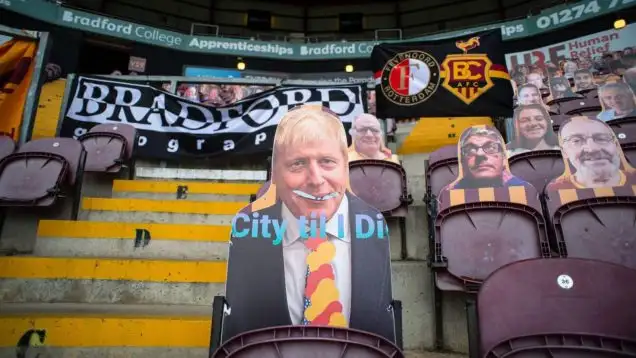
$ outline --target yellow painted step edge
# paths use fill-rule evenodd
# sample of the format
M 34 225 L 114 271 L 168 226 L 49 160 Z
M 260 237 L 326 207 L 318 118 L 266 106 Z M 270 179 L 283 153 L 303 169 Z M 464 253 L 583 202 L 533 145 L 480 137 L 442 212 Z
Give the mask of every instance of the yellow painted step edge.
M 142 192 L 165 193 L 176 193 L 178 186 L 184 185 L 188 187 L 188 194 L 213 194 L 236 195 L 245 195 L 256 194 L 262 184 L 236 183 L 220 183 L 198 182 L 167 181 L 145 180 L 114 180 L 112 190 L 115 192 Z
M 154 282 L 187 283 L 221 283 L 225 282 L 227 271 L 227 263 L 222 261 L 147 260 L 139 259 L 112 259 L 90 258 L 59 258 L 37 257 L 0 257 L 0 278 L 13 279 L 81 279 L 112 280 Z
M 81 239 L 85 238 L 126 239 L 136 239 L 136 229 L 143 229 L 149 231 L 153 240 L 197 241 L 202 242 L 228 242 L 231 231 L 231 226 L 211 225 L 176 224 L 137 223 L 80 221 L 48 220 L 39 220 L 37 238 L 74 238 Z
M 205 202 L 201 201 L 169 200 L 135 199 L 127 198 L 84 198 L 82 201 L 82 210 L 122 211 L 129 212 L 133 211 L 148 212 L 160 212 L 214 215 L 234 215 L 250 203 L 246 202 Z
M 80 316 L 60 317 L 28 317 L 0 316 L 0 347 L 15 347 L 20 337 L 29 329 L 42 329 L 46 330 L 45 346 L 54 347 L 163 347 L 204 348 L 209 346 L 210 340 L 211 318 L 207 317 L 170 318 L 166 317 L 147 318 L 125 317 L 84 317 Z

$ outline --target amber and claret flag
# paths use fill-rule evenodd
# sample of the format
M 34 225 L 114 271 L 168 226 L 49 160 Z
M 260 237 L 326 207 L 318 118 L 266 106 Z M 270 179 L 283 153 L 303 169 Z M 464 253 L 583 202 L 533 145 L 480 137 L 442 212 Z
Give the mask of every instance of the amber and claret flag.
M 35 64 L 34 59 L 37 49 L 38 42 L 18 39 L 12 39 L 0 44 L 0 114 L 0 134 L 9 135 L 15 140 L 18 139 L 23 113 L 28 92 L 33 74 Z
M 511 117 L 513 112 L 513 90 L 505 61 L 505 52 L 500 29 L 496 29 L 447 39 L 421 42 L 393 43 L 385 43 L 374 46 L 371 57 L 375 80 L 376 102 L 376 113 L 379 118 L 465 117 Z

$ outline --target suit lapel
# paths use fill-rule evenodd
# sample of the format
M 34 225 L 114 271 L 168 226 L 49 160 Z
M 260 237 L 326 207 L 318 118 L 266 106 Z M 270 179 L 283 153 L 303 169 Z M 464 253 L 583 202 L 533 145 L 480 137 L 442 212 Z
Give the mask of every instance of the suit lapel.
M 283 247 L 282 243 L 278 245 L 272 245 L 272 239 L 259 238 L 260 243 L 257 245 L 259 252 L 255 252 L 253 257 L 266 262 L 266 265 L 258 265 L 259 267 L 268 268 L 258 274 L 259 278 L 263 282 L 271 283 L 269 289 L 263 291 L 259 294 L 264 302 L 279 302 L 274 306 L 270 306 L 266 309 L 280 318 L 284 321 L 280 324 L 292 325 L 289 313 L 286 291 L 283 252 Z M 267 215 L 273 219 L 281 219 L 281 205 L 278 203 L 273 206 L 258 212 L 262 215 Z
M 385 275 L 383 261 L 386 260 L 382 247 L 376 247 L 381 242 L 377 237 L 377 233 L 366 239 L 360 239 L 356 238 L 356 228 L 355 215 L 368 215 L 375 219 L 376 212 L 371 212 L 367 210 L 367 205 L 363 205 L 359 199 L 352 195 L 348 195 L 349 201 L 349 215 L 351 235 L 351 263 L 352 267 L 351 272 L 351 306 L 350 327 L 360 329 L 369 329 L 365 323 L 371 317 L 377 314 L 378 307 L 381 303 L 382 298 L 377 288 L 370 287 L 375 281 L 378 285 L 382 284 L 382 279 Z

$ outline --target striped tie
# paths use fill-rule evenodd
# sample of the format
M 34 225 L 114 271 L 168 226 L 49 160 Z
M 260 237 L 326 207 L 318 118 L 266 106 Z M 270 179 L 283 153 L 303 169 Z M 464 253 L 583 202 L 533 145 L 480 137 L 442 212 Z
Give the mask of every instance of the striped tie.
M 343 308 L 339 298 L 339 292 L 335 282 L 334 270 L 331 264 L 336 252 L 334 244 L 325 238 L 311 238 L 305 241 L 305 245 L 311 250 L 307 257 L 307 274 L 305 291 L 304 296 L 304 315 L 302 325 L 320 325 L 339 326 L 346 327 L 347 323 L 342 312 Z

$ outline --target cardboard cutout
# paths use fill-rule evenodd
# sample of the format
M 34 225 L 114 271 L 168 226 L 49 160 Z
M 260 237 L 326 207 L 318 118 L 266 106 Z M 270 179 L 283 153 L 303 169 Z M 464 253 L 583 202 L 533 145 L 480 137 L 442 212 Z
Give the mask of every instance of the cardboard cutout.
M 393 155 L 390 149 L 385 146 L 384 142 L 384 138 L 379 120 L 374 116 L 370 114 L 362 114 L 353 121 L 352 126 L 349 132 L 352 138 L 352 143 L 348 150 L 348 158 L 349 162 L 357 160 L 370 159 L 385 160 L 400 164 L 397 155 Z
M 541 92 L 538 87 L 533 84 L 528 83 L 518 87 L 518 104 L 520 105 L 539 104 L 543 104 Z
M 531 104 L 524 106 L 520 106 L 515 109 L 513 117 L 514 137 L 511 142 L 507 144 L 507 157 L 517 154 L 537 150 L 559 150 L 558 139 L 556 134 L 553 130 L 552 123 L 549 113 L 544 106 L 537 104 Z
M 272 180 L 264 195 L 242 210 L 233 220 L 229 253 L 226 298 L 232 312 L 224 321 L 223 334 L 224 340 L 250 330 L 283 325 L 324 325 L 348 327 L 374 333 L 395 342 L 393 314 L 389 308 L 392 300 L 389 240 L 386 223 L 381 213 L 351 193 L 349 186 L 349 172 L 346 134 L 340 118 L 320 106 L 302 106 L 288 112 L 280 121 L 274 139 L 272 162 Z
M 510 171 L 505 149 L 505 143 L 500 133 L 494 127 L 481 125 L 468 128 L 461 134 L 458 144 L 459 162 L 457 179 L 442 190 L 462 189 L 491 188 L 526 185 L 530 186 L 530 184 L 515 176 Z
M 591 90 L 597 88 L 594 77 L 592 73 L 589 69 L 580 69 L 575 71 L 573 75 L 574 83 L 574 87 L 576 92 Z
M 621 147 L 615 134 L 607 124 L 597 119 L 583 116 L 578 116 L 566 121 L 561 125 L 559 132 L 559 142 L 565 166 L 565 172 L 546 186 L 546 191 L 553 191 L 563 189 L 576 189 L 614 187 L 636 184 L 636 178 L 634 174 L 634 170 L 625 158 Z
M 579 97 L 573 92 L 568 79 L 564 77 L 551 77 L 549 80 L 550 86 L 550 90 L 551 100 L 558 100 L 566 98 L 575 98 Z
M 599 88 L 598 93 L 602 108 L 602 111 L 597 116 L 598 119 L 605 121 L 622 118 L 636 116 L 636 99 L 630 87 L 624 82 L 619 81 L 615 82 L 607 82 Z

